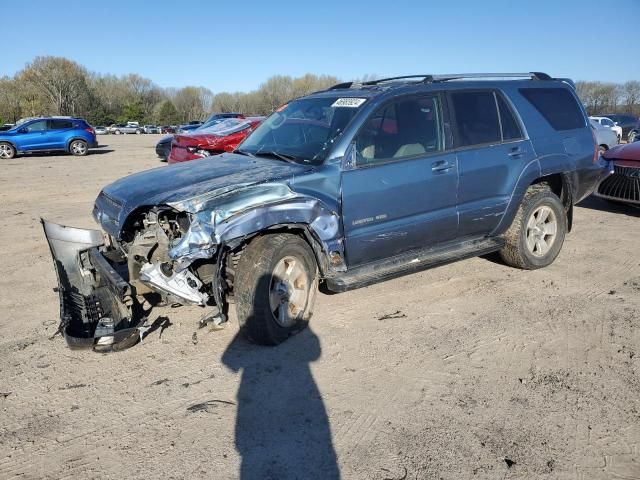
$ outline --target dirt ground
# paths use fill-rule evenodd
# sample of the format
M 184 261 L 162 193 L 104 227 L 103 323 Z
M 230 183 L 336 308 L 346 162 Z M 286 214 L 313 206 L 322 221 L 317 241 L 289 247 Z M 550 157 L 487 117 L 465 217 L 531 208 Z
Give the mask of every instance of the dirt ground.
M 196 307 L 154 309 L 152 319 L 164 325 L 128 351 L 107 354 L 69 350 L 61 337 L 52 338 L 59 318 L 54 270 L 38 217 L 80 227 L 94 226 L 90 211 L 101 186 L 126 174 L 154 167 L 166 168 L 152 150 L 159 136 L 100 136 L 104 147 L 83 159 L 60 155 L 20 158 L 3 162 L 0 171 L 0 203 L 4 212 L 0 237 L 0 478 L 83 478 L 334 479 L 539 479 L 640 479 L 640 210 L 589 199 L 575 209 L 574 228 L 553 266 L 532 272 L 511 269 L 490 258 L 476 258 L 339 295 L 319 295 L 311 328 L 276 348 L 254 347 L 237 337 L 235 318 L 224 331 L 198 330 L 196 323 L 203 311 Z

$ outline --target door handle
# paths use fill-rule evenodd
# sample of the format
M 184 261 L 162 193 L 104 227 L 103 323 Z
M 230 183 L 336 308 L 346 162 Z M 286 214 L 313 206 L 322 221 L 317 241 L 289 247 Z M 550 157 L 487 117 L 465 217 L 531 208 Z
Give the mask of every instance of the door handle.
M 435 172 L 445 172 L 453 168 L 455 166 L 446 161 L 437 161 L 432 164 L 432 171 Z
M 509 156 L 513 158 L 517 158 L 523 155 L 524 152 L 523 151 L 520 147 L 513 147 L 508 154 Z

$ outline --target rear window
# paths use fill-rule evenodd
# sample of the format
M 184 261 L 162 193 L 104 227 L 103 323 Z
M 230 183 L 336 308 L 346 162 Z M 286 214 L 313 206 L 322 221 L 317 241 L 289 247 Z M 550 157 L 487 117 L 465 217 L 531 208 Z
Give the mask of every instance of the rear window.
M 583 114 L 576 101 L 569 91 L 563 88 L 526 88 L 520 89 L 520 93 L 535 107 L 554 129 L 560 131 L 571 130 L 584 127 L 585 125 Z

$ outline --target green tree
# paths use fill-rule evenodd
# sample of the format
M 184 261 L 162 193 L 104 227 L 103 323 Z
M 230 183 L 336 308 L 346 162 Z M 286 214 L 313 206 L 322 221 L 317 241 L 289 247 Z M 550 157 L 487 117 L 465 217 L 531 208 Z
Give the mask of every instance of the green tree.
M 156 122 L 163 125 L 179 123 L 179 115 L 177 110 L 174 104 L 169 100 L 164 100 L 157 105 L 155 116 Z

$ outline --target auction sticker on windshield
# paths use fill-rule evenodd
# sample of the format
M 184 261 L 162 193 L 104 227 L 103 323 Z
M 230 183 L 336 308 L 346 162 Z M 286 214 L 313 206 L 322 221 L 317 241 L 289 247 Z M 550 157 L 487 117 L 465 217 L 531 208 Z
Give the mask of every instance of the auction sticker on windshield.
M 349 97 L 351 98 L 340 98 L 335 101 L 330 107 L 343 107 L 356 108 L 362 105 L 366 100 L 366 98 L 355 98 Z

